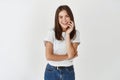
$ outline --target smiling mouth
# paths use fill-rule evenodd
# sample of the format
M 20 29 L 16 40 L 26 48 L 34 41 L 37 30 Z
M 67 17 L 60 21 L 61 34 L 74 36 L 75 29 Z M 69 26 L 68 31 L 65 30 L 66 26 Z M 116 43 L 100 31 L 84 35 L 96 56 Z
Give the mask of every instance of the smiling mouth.
M 61 23 L 64 25 L 68 25 L 68 21 L 67 23 Z

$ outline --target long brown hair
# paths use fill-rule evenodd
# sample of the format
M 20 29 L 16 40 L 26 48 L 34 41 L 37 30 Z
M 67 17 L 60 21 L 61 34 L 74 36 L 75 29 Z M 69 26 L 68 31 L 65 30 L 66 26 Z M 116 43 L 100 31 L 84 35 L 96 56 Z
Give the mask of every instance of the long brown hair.
M 70 34 L 70 39 L 73 39 L 76 34 L 75 26 L 74 17 L 72 12 L 69 6 L 65 5 L 62 5 L 58 7 L 55 14 L 55 24 L 54 24 L 55 38 L 58 40 L 64 40 L 63 36 L 62 35 L 62 28 L 59 23 L 58 17 L 59 13 L 63 10 L 65 10 L 70 17 L 70 18 L 73 22 L 74 24 L 74 28 L 72 32 Z

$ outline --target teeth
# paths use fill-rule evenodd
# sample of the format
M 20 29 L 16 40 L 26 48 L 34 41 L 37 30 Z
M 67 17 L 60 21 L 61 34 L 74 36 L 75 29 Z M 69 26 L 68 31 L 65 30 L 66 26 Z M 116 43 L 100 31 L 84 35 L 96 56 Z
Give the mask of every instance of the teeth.
M 67 25 L 67 23 L 62 23 L 63 25 Z
M 62 25 L 66 25 L 68 24 L 64 24 Z

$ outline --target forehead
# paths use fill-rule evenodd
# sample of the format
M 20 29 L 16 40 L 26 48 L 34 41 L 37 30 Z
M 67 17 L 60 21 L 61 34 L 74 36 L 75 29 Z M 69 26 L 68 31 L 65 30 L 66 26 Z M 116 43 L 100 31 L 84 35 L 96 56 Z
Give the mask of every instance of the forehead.
M 59 16 L 66 15 L 68 15 L 67 11 L 65 10 L 63 10 L 59 12 Z

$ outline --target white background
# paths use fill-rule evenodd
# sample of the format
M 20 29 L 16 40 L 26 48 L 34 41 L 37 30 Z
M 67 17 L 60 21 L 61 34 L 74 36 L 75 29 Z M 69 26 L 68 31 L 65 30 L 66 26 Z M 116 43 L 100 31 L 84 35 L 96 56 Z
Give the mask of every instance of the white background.
M 120 49 L 119 51 L 120 45 L 120 31 L 119 33 L 120 27 L 120 1 L 118 0 L 0 0 L 0 80 L 43 80 L 45 65 L 46 65 L 45 52 L 45 48 L 43 43 L 43 39 L 48 30 L 54 26 L 54 17 L 55 11 L 59 5 L 64 4 L 66 4 L 70 6 L 73 12 L 76 24 L 76 28 L 80 31 L 80 35 L 81 43 L 78 49 L 79 55 L 79 57 L 74 60 L 75 70 L 76 76 L 76 80 L 120 80 Z

